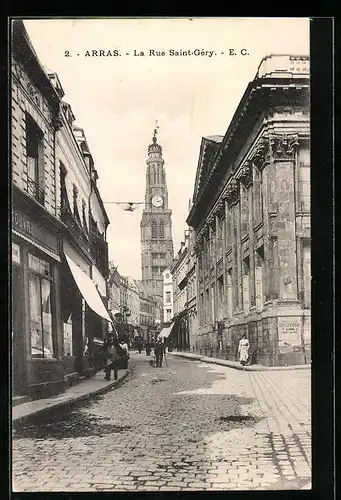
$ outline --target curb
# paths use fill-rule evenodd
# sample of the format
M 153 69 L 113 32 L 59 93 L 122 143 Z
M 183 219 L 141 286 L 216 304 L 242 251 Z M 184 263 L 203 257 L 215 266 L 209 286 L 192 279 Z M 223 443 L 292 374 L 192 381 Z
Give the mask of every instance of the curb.
M 167 353 L 167 354 L 191 360 L 195 360 L 207 363 L 216 364 L 244 371 L 278 371 L 299 370 L 303 370 L 312 369 L 310 364 L 303 365 L 281 366 L 270 367 L 259 365 L 250 365 L 242 366 L 228 360 L 224 360 L 217 358 L 213 358 L 207 357 L 203 355 L 191 355 L 179 353 Z
M 12 426 L 13 428 L 18 424 L 46 413 L 46 414 L 57 409 L 64 407 L 69 407 L 80 402 L 88 400 L 94 397 L 108 392 L 115 387 L 119 386 L 131 373 L 131 369 L 128 367 L 127 371 L 119 378 L 115 380 L 110 384 L 85 394 L 80 395 L 73 398 L 69 400 L 58 402 L 54 405 L 49 406 L 45 408 L 42 408 L 26 415 L 20 416 L 16 418 L 12 418 Z

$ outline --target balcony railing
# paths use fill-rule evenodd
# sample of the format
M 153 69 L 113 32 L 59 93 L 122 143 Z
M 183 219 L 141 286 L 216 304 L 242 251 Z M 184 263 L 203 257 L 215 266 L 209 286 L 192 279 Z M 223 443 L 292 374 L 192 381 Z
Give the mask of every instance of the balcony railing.
M 89 246 L 89 242 L 87 237 L 82 227 L 80 226 L 71 212 L 67 207 L 62 206 L 60 211 L 61 217 L 61 219 L 67 226 L 76 238 L 78 239 L 87 247 Z
M 45 196 L 44 190 L 40 185 L 39 187 L 39 183 L 32 179 L 28 177 L 27 186 L 27 190 L 29 195 L 36 199 L 40 204 L 44 205 L 44 194 Z

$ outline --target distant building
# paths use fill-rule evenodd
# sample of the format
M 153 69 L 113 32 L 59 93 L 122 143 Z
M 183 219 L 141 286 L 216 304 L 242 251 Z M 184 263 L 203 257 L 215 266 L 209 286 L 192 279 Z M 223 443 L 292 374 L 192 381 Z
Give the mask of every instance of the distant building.
M 148 292 L 143 285 L 142 281 L 136 281 L 137 286 L 139 291 L 140 309 L 140 322 L 139 320 L 141 336 L 146 341 L 150 340 L 151 332 L 155 330 L 156 324 L 156 313 L 157 303 L 154 299 Z
M 170 323 L 173 317 L 173 288 L 172 277 L 170 269 L 166 269 L 163 273 L 163 323 Z
M 174 325 L 171 334 L 171 338 L 177 349 L 182 350 L 189 350 L 190 343 L 189 336 L 188 320 L 187 301 L 188 262 L 187 256 L 188 254 L 188 231 L 185 234 L 185 241 L 181 242 L 180 248 L 174 259 L 171 269 L 173 290 L 173 319 Z
M 187 311 L 188 323 L 189 347 L 192 352 L 200 350 L 200 344 L 197 339 L 198 329 L 197 302 L 197 292 L 196 269 L 196 256 L 194 247 L 195 241 L 195 233 L 193 229 L 189 227 L 188 234 L 187 263 L 187 275 L 186 279 L 187 299 Z
M 202 139 L 192 206 L 187 222 L 195 230 L 195 249 L 197 257 L 197 287 L 198 331 L 196 347 L 199 352 L 236 359 L 239 339 L 244 332 L 251 342 L 250 355 L 252 362 L 273 365 L 306 363 L 310 361 L 310 319 L 311 315 L 310 282 L 310 157 L 309 58 L 305 56 L 271 55 L 262 60 L 254 80 L 247 87 L 224 137 L 208 137 Z
M 108 309 L 110 313 L 114 315 L 118 313 L 120 314 L 122 313 L 121 308 L 121 292 L 120 294 L 121 277 L 116 266 L 111 262 L 109 264 L 108 289 Z

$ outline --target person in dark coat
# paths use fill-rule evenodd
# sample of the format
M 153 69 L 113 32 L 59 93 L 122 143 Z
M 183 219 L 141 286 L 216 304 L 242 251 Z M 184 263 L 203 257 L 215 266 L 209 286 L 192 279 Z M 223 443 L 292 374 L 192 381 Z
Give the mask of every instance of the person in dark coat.
M 146 355 L 149 356 L 150 356 L 151 352 L 151 346 L 148 340 L 145 347 L 146 349 Z
M 164 352 L 164 347 L 163 343 L 161 339 L 159 339 L 156 343 L 154 347 L 154 352 L 156 360 L 156 367 L 162 367 L 163 356 Z
M 119 345 L 117 340 L 111 340 L 108 345 L 107 352 L 107 359 L 105 371 L 106 375 L 105 374 L 105 379 L 109 381 L 111 376 L 111 370 L 114 370 L 114 379 L 117 380 L 118 376 L 118 366 L 120 357 L 119 354 Z

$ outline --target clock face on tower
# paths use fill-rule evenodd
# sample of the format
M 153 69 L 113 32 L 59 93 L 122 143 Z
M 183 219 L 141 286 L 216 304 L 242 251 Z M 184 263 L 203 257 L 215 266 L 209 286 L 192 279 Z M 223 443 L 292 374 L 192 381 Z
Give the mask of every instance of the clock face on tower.
M 163 204 L 163 200 L 161 196 L 154 196 L 152 199 L 152 203 L 154 207 L 161 207 Z

